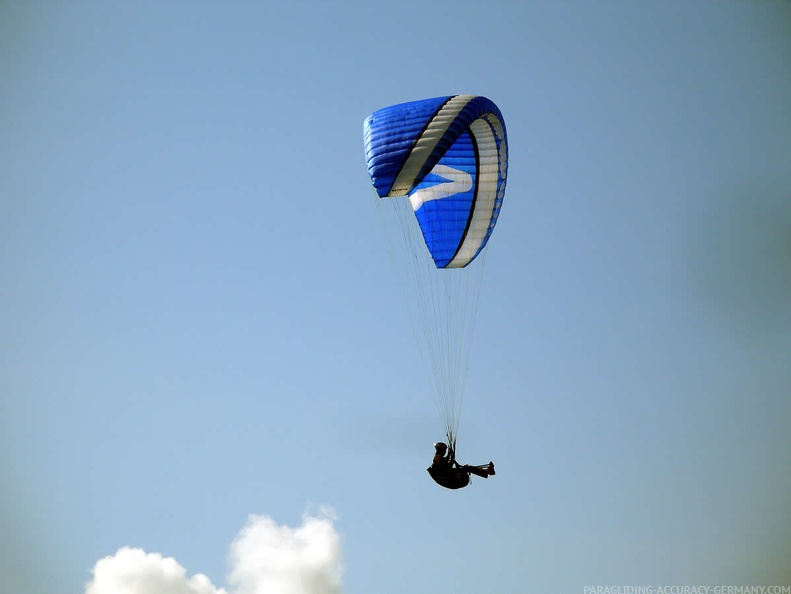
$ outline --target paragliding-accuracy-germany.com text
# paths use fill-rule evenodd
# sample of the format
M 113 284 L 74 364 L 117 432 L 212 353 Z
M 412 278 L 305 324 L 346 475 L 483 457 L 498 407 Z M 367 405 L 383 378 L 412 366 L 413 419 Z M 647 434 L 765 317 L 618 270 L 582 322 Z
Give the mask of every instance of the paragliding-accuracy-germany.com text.
M 670 586 L 645 586 L 624 585 L 620 586 L 585 586 L 583 594 L 791 594 L 791 585 L 777 586 L 682 586 L 678 585 Z

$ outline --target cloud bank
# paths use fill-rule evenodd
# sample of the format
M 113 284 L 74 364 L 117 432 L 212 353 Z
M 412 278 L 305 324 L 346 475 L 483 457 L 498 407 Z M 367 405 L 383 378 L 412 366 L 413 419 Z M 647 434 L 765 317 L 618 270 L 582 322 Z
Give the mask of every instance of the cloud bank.
M 123 547 L 114 554 L 98 561 L 92 570 L 93 580 L 86 585 L 85 594 L 340 594 L 342 579 L 340 537 L 334 526 L 335 516 L 330 508 L 321 508 L 315 515 L 304 514 L 300 527 L 281 526 L 267 516 L 252 515 L 231 544 L 229 555 L 229 590 L 214 586 L 207 576 L 199 573 L 189 577 L 186 570 L 175 559 L 135 548 Z

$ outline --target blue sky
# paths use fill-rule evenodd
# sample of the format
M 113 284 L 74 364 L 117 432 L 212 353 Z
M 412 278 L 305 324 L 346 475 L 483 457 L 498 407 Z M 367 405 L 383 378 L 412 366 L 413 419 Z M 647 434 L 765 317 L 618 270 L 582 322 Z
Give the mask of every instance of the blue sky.
M 547 2 L 102 2 L 7 2 L 0 6 L 0 321 L 3 358 L 0 367 L 0 567 L 7 592 L 85 592 L 95 564 L 126 546 L 175 559 L 188 575 L 206 574 L 214 587 L 236 594 L 274 591 L 255 576 L 236 586 L 225 577 L 237 568 L 227 557 L 244 526 L 275 526 L 271 542 L 320 523 L 331 567 L 343 564 L 341 591 L 348 593 L 582 592 L 586 584 L 790 584 L 791 342 L 791 6 L 778 2 L 553 3 Z M 362 148 L 362 122 L 374 110 L 403 101 L 456 93 L 485 94 L 501 108 L 509 133 L 509 179 L 502 215 L 491 240 L 463 411 L 461 451 L 474 462 L 495 460 L 498 476 L 453 494 L 432 483 L 425 470 L 442 429 L 388 258 Z M 339 590 L 322 581 L 311 594 Z

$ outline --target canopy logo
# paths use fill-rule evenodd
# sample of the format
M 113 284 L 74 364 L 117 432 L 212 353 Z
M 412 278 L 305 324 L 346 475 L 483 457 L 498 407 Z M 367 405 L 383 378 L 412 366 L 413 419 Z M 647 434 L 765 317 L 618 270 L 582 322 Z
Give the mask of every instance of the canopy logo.
M 470 191 L 473 185 L 472 176 L 468 172 L 437 163 L 426 178 L 435 176 L 445 181 L 439 181 L 435 184 L 428 187 L 422 187 L 414 192 L 410 197 L 410 201 L 415 212 L 425 203 L 431 201 L 449 197 L 458 194 Z M 424 179 L 424 183 L 430 180 Z

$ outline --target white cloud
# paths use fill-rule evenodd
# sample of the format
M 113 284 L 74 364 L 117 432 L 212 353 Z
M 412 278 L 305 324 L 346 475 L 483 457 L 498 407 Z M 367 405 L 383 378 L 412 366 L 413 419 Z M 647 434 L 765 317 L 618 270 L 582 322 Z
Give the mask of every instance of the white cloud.
M 217 588 L 203 573 L 188 577 L 185 569 L 175 559 L 129 547 L 120 548 L 114 555 L 99 560 L 93 568 L 94 579 L 87 584 L 85 594 L 338 594 L 341 589 L 340 537 L 334 526 L 335 516 L 330 508 L 320 508 L 316 514 L 305 514 L 299 527 L 280 526 L 267 516 L 251 515 L 231 545 L 229 555 L 231 589 Z
M 156 553 L 146 553 L 141 549 L 125 547 L 118 550 L 115 555 L 106 557 L 98 561 L 93 569 L 94 579 L 87 587 L 85 594 L 226 594 L 225 590 L 215 588 L 205 575 L 197 574 L 190 578 L 186 577 L 186 570 L 172 558 L 166 558 Z
M 236 594 L 335 594 L 340 592 L 341 580 L 340 547 L 339 536 L 334 527 L 332 510 L 323 509 L 315 516 L 304 515 L 302 526 L 295 528 L 279 526 L 267 516 L 252 516 L 232 544 L 229 558 L 232 569 L 229 576 L 229 581 Z

